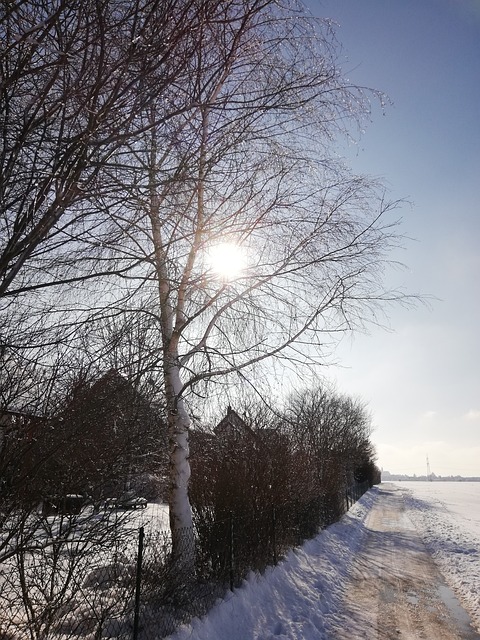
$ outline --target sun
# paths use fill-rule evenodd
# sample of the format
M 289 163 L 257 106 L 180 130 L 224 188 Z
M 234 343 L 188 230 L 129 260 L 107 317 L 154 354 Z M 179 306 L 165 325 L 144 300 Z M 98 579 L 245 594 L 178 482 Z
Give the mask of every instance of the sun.
M 245 269 L 247 264 L 246 255 L 244 249 L 235 243 L 223 242 L 209 248 L 207 255 L 207 263 L 210 270 L 219 278 L 225 281 L 231 281 L 239 277 Z

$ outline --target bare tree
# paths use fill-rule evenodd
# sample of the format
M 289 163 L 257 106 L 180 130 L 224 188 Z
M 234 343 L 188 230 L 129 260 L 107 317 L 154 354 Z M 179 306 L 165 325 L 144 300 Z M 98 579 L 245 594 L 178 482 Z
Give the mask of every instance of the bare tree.
M 319 492 L 338 492 L 354 482 L 356 468 L 374 458 L 374 450 L 370 439 L 372 427 L 370 414 L 363 401 L 342 395 L 324 384 L 298 391 L 290 396 L 285 413 L 285 427 L 290 436 L 295 449 L 303 452 L 308 456 L 314 475 L 311 480 Z
M 47 302 L 73 326 L 104 312 L 111 314 L 127 305 L 152 318 L 162 350 L 163 389 L 168 415 L 171 472 L 170 503 L 174 551 L 179 558 L 192 541 L 181 542 L 192 523 L 188 492 L 188 435 L 190 420 L 187 404 L 188 392 L 200 393 L 208 383 L 250 373 L 273 359 L 295 366 L 321 361 L 324 342 L 336 333 L 351 329 L 373 317 L 379 305 L 400 295 L 383 291 L 382 272 L 395 234 L 391 221 L 383 221 L 392 206 L 384 200 L 383 188 L 370 179 L 352 174 L 335 156 L 334 140 L 369 113 L 368 95 L 343 77 L 336 61 L 336 43 L 328 22 L 312 22 L 295 3 L 266 0 L 220 0 L 214 3 L 194 2 L 187 14 L 195 29 L 186 28 L 180 19 L 185 3 L 170 3 L 165 15 L 175 15 L 170 37 L 147 31 L 164 64 L 180 50 L 182 65 L 163 76 L 161 66 L 129 85 L 131 59 L 126 58 L 126 80 L 105 66 L 105 73 L 125 98 L 106 120 L 114 131 L 115 147 L 93 144 L 94 154 L 87 157 L 81 200 L 69 199 L 71 216 L 49 226 L 49 254 L 34 250 L 26 254 L 43 262 L 41 279 L 16 289 L 17 296 L 35 287 L 61 282 L 83 282 L 82 289 L 62 291 L 61 298 L 37 296 L 39 308 Z M 128 43 L 136 39 L 133 16 L 126 31 Z M 221 247 L 228 252 L 222 263 L 215 265 L 214 254 Z M 144 90 L 149 97 L 131 111 L 128 100 L 141 100 Z M 79 115 L 91 110 L 87 99 L 78 110 Z M 69 135 L 55 133 L 55 142 L 69 140 Z M 237 269 L 229 268 L 238 251 Z M 118 129 L 112 121 L 118 117 L 123 125 Z M 162 51 L 168 41 L 168 56 Z
M 65 0 L 36 0 L 23 2 L 1 2 L 0 9 L 0 174 L 0 296 L 47 285 L 64 277 L 60 264 L 56 270 L 42 271 L 44 252 L 60 251 L 66 242 L 87 230 L 94 234 L 97 221 L 89 218 L 88 201 L 91 193 L 104 189 L 103 171 L 109 157 L 123 144 L 139 135 L 138 114 L 155 104 L 155 123 L 159 125 L 186 107 L 185 102 L 168 103 L 160 98 L 163 91 L 189 73 L 189 60 L 197 45 L 199 22 L 195 0 L 142 0 L 128 4 L 117 0 L 76 2 Z
M 245 372 L 270 358 L 283 358 L 292 363 L 317 359 L 319 347 L 329 332 L 345 331 L 360 321 L 383 297 L 380 275 L 393 230 L 381 221 L 389 206 L 371 180 L 352 175 L 327 152 L 326 143 L 344 117 L 356 117 L 365 105 L 362 92 L 348 85 L 338 73 L 326 31 L 317 36 L 299 16 L 288 22 L 270 2 L 268 7 L 254 3 L 229 3 L 228 10 L 239 10 L 238 29 L 232 33 L 218 32 L 218 24 L 205 30 L 191 82 L 204 88 L 198 108 L 169 122 L 166 132 L 151 126 L 142 147 L 130 149 L 137 166 L 119 173 L 125 185 L 123 219 L 115 222 L 128 231 L 123 254 L 135 251 L 147 269 L 137 271 L 136 289 L 150 294 L 152 278 L 158 288 L 158 325 L 163 347 L 163 367 L 170 434 L 171 468 L 171 530 L 184 530 L 192 525 L 188 497 L 188 432 L 190 421 L 185 402 L 185 392 L 201 388 L 202 383 Z M 211 254 L 223 243 L 229 252 L 242 251 L 245 264 L 236 274 L 228 270 L 231 254 L 220 267 L 211 264 Z M 143 247 L 143 257 L 134 245 Z

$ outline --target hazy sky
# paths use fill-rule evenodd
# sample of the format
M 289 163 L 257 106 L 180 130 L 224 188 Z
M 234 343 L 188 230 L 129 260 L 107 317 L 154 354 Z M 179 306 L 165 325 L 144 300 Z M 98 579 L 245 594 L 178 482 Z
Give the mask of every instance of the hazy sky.
M 412 238 L 401 253 L 394 255 L 407 265 L 406 271 L 388 273 L 388 280 L 413 292 L 423 292 L 436 297 L 427 308 L 421 305 L 413 309 L 397 308 L 390 313 L 391 332 L 373 329 L 368 336 L 359 335 L 343 344 L 337 354 L 343 367 L 331 369 L 341 391 L 364 398 L 372 410 L 379 465 L 390 472 L 425 474 L 428 454 L 431 470 L 439 475 L 459 474 L 480 476 L 480 254 L 479 250 L 480 230 L 479 200 L 480 184 L 480 0 L 307 0 L 307 4 L 315 15 L 331 18 L 338 23 L 337 36 L 343 46 L 343 68 L 351 81 L 387 92 L 393 103 L 384 116 L 379 108 L 374 108 L 372 121 L 357 148 L 345 149 L 355 170 L 383 177 L 393 198 L 406 198 L 412 203 L 401 207 L 401 232 Z

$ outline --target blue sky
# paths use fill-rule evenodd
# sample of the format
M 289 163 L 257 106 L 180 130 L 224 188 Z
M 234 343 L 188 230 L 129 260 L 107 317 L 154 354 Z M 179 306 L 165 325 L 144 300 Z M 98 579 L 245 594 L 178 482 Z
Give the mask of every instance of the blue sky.
M 392 197 L 409 200 L 398 212 L 402 219 L 400 232 L 409 237 L 404 250 L 392 256 L 406 264 L 406 270 L 388 272 L 387 282 L 433 296 L 429 308 L 422 305 L 412 309 L 395 308 L 389 312 L 390 331 L 373 328 L 368 335 L 358 335 L 342 343 L 336 356 L 342 366 L 330 369 L 342 391 L 365 398 L 372 412 L 379 466 L 392 472 L 425 474 L 428 454 L 432 471 L 441 475 L 459 474 L 480 476 L 480 254 L 478 245 L 480 240 L 480 0 L 309 0 L 305 3 L 315 15 L 330 18 L 338 23 L 337 35 L 342 47 L 342 69 L 353 82 L 386 92 L 394 104 L 383 115 L 381 109 L 373 106 L 372 121 L 358 145 L 341 150 L 356 171 L 382 177 Z

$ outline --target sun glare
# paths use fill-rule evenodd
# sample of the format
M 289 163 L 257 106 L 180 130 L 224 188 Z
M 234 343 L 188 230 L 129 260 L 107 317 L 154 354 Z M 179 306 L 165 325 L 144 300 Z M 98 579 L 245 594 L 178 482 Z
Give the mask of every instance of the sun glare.
M 240 276 L 246 267 L 246 256 L 244 250 L 239 246 L 233 243 L 224 242 L 213 246 L 208 251 L 207 258 L 209 267 L 216 276 L 226 281 L 231 281 Z

